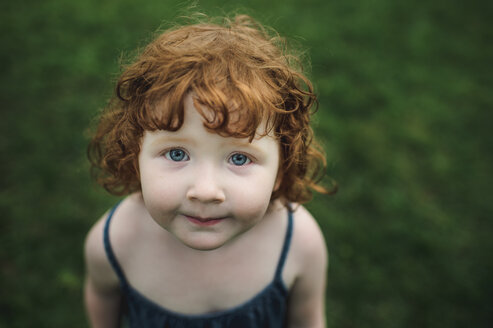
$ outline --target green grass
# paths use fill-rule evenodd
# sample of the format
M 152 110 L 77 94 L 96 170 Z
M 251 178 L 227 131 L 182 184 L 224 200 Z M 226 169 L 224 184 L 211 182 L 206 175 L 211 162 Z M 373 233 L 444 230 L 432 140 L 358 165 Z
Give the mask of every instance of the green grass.
M 493 27 L 488 15 L 493 9 L 489 1 L 448 2 L 375 0 L 325 1 L 244 1 L 240 7 L 220 0 L 200 3 L 199 9 L 213 15 L 240 8 L 307 49 L 311 58 L 311 77 L 318 91 L 320 101 L 316 129 L 327 150 L 330 176 L 339 182 L 340 192 L 333 198 L 318 196 L 308 206 L 321 224 L 329 246 L 330 258 L 326 316 L 330 327 L 487 327 L 492 321 L 493 270 L 492 251 L 492 159 L 493 139 L 491 131 L 493 96 L 492 89 Z M 0 12 L 2 51 L 0 143 L 0 212 L 0 327 L 86 327 L 81 290 L 84 277 L 82 245 L 87 231 L 96 218 L 116 201 L 90 180 L 85 152 L 88 139 L 85 132 L 110 95 L 119 70 L 118 57 L 142 45 L 163 22 L 175 18 L 186 5 L 175 1 L 72 1 L 50 0 L 4 2 Z

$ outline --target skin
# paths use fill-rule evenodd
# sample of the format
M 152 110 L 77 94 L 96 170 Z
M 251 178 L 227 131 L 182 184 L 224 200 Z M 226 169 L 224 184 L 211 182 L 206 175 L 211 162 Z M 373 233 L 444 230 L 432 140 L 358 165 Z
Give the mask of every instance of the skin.
M 280 201 L 270 201 L 270 196 L 278 185 L 279 147 L 277 141 L 270 136 L 256 138 L 250 143 L 245 139 L 223 137 L 203 127 L 203 118 L 194 107 L 192 96 L 185 98 L 185 120 L 181 129 L 175 132 L 164 131 L 146 132 L 143 137 L 139 161 L 142 191 L 126 198 L 115 211 L 110 230 L 110 237 L 115 254 L 130 284 L 149 299 L 170 310 L 191 315 L 224 310 L 244 303 L 253 297 L 272 281 L 285 236 L 287 211 Z M 282 275 L 284 283 L 290 289 L 288 327 L 325 327 L 324 298 L 327 257 L 324 239 L 313 217 L 301 206 L 297 206 L 292 243 Z M 102 238 L 105 214 L 89 232 L 85 246 L 87 273 L 85 293 L 86 308 L 93 327 L 117 327 L 119 323 L 121 296 L 117 278 L 104 253 Z
M 274 187 L 279 163 L 279 147 L 276 139 L 270 136 L 254 139 L 251 143 L 244 139 L 226 138 L 205 129 L 203 125 L 203 118 L 195 109 L 192 98 L 188 96 L 185 101 L 185 112 L 186 120 L 181 129 L 175 132 L 165 131 L 146 132 L 143 138 L 139 160 L 140 174 L 144 203 L 150 214 L 157 224 L 169 232 L 185 245 L 196 250 L 212 250 L 224 246 L 253 227 L 263 219 L 270 204 L 270 196 Z

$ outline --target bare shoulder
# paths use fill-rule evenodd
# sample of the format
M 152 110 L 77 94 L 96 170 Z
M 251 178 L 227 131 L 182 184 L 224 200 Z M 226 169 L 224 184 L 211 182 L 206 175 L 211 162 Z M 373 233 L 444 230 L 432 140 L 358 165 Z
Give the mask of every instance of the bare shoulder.
M 104 247 L 103 234 L 105 221 L 109 213 L 109 210 L 100 218 L 97 221 L 92 227 L 87 235 L 84 247 L 84 251 L 87 277 L 96 288 L 102 290 L 108 290 L 115 289 L 118 285 L 118 279 L 111 266 L 107 258 Z
M 96 288 L 103 290 L 108 290 L 118 288 L 118 278 L 107 257 L 103 240 L 105 225 L 110 211 L 106 211 L 97 221 L 92 227 L 86 237 L 84 248 L 87 275 Z M 128 243 L 123 242 L 133 239 L 137 230 L 138 221 L 134 219 L 134 212 L 138 211 L 138 201 L 135 195 L 131 195 L 122 201 L 115 210 L 111 222 L 111 228 L 109 231 L 109 235 L 112 248 L 117 248 L 125 253 L 125 248 L 120 247 Z
M 323 234 L 316 220 L 306 208 L 300 205 L 294 208 L 294 222 L 293 245 L 293 250 L 296 254 L 298 259 L 302 262 L 302 267 L 314 261 L 321 262 L 327 262 L 327 248 Z
M 325 327 L 325 293 L 328 262 L 328 255 L 325 240 L 321 230 L 317 222 L 309 212 L 303 206 L 299 206 L 295 208 L 294 217 L 293 246 L 294 260 L 296 269 L 296 279 L 290 291 L 290 296 L 288 316 L 289 327 Z

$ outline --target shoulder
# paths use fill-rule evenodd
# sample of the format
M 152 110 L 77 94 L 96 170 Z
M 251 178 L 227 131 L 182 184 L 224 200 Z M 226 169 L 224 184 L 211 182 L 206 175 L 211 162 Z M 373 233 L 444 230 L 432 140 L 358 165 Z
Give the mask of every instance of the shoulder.
M 290 298 L 288 315 L 289 327 L 324 327 L 325 315 L 325 293 L 328 262 L 328 254 L 324 238 L 320 228 L 313 216 L 303 206 L 297 206 L 294 212 L 294 226 L 292 248 L 294 266 L 296 269 L 296 278 L 290 290 Z
M 104 225 L 109 214 L 108 210 L 92 227 L 86 237 L 84 248 L 85 261 L 87 274 L 87 277 L 96 288 L 104 290 L 114 289 L 118 285 L 118 279 L 109 262 L 105 251 L 103 239 L 104 229 Z
M 93 284 L 102 289 L 110 289 L 118 286 L 118 278 L 108 259 L 103 239 L 105 226 L 109 215 L 111 211 L 109 210 L 99 218 L 89 231 L 85 240 L 84 251 L 87 273 Z M 122 201 L 114 210 L 109 231 L 109 238 L 113 251 L 119 250 L 117 257 L 119 262 L 121 259 L 119 255 L 126 253 L 125 246 L 127 242 L 133 239 L 138 231 L 138 220 L 133 219 L 135 214 L 139 209 L 137 195 L 131 195 Z
M 293 231 L 292 250 L 295 254 L 299 262 L 301 262 L 301 267 L 306 267 L 306 265 L 316 261 L 320 264 L 326 264 L 328 255 L 325 240 L 322 232 L 316 220 L 309 212 L 306 208 L 300 205 L 294 206 L 293 219 L 294 224 Z

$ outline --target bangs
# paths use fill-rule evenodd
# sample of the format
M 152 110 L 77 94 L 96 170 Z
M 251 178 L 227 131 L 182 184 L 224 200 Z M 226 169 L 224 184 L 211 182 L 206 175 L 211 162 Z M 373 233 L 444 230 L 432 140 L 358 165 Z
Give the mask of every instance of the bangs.
M 146 130 L 162 130 L 175 131 L 181 128 L 184 121 L 184 99 L 191 94 L 196 109 L 204 119 L 204 126 L 208 129 L 223 136 L 252 139 L 257 135 L 263 136 L 269 134 L 275 127 L 279 114 L 286 113 L 280 88 L 274 85 L 266 72 L 253 69 L 233 61 L 219 60 L 215 62 L 207 62 L 190 70 L 172 85 L 166 86 L 158 82 L 153 85 L 160 87 L 150 88 L 147 92 L 140 117 L 142 126 Z M 259 132 L 258 127 L 264 124 L 265 130 Z

